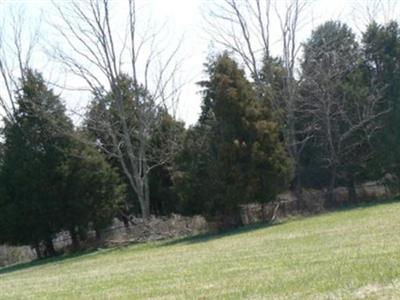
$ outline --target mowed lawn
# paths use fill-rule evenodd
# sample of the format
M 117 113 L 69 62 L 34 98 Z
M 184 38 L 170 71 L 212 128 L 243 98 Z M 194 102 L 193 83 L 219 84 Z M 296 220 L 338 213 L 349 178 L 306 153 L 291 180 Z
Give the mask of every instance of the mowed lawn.
M 214 299 L 400 299 L 400 203 L 393 202 L 372 206 L 364 207 L 289 221 L 278 225 L 236 230 L 223 235 L 207 236 L 198 238 L 134 245 L 119 249 L 102 250 L 81 256 L 61 258 L 7 269 L 0 269 L 0 299 Z

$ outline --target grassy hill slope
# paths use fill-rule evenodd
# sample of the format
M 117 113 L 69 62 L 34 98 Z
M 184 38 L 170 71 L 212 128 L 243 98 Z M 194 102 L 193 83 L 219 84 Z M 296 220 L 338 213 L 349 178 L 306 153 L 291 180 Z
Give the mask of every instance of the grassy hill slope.
M 0 270 L 0 299 L 139 299 L 143 298 L 168 299 L 245 299 L 378 299 L 400 299 L 400 203 L 393 202 L 374 206 L 364 207 L 296 220 L 269 227 L 247 228 L 220 235 L 189 239 L 136 245 L 120 249 L 103 250 L 79 256 L 59 258 Z

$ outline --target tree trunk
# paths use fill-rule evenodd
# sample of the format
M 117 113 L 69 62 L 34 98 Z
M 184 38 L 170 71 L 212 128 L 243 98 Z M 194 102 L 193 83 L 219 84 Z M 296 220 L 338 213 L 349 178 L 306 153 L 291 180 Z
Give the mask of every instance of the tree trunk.
M 56 252 L 54 246 L 53 241 L 51 237 L 47 237 L 45 241 L 46 253 L 47 256 L 51 257 L 56 255 Z
M 145 176 L 144 181 L 144 192 L 145 206 L 146 218 L 149 218 L 150 216 L 150 191 L 149 187 L 148 176 Z
M 327 203 L 328 207 L 332 208 L 333 207 L 336 205 L 336 201 L 334 191 L 335 186 L 336 182 L 337 174 L 337 168 L 335 164 L 332 168 L 329 182 L 327 192 Z
M 124 214 L 121 214 L 121 219 L 124 225 L 125 229 L 128 229 L 129 227 L 130 226 L 128 217 Z
M 125 199 L 124 208 L 120 210 L 120 217 L 123 223 L 125 228 L 128 229 L 130 225 L 129 222 L 129 207 Z
M 97 241 L 100 241 L 101 237 L 101 230 L 97 228 L 95 228 L 95 237 Z
M 299 166 L 296 166 L 295 175 L 292 184 L 292 189 L 291 189 L 295 196 L 296 196 L 297 208 L 298 211 L 301 211 L 306 208 L 303 197 L 300 170 Z
M 78 228 L 78 232 L 77 230 L 79 237 L 79 239 L 82 241 L 86 241 L 88 237 L 86 229 L 80 226 Z
M 33 246 L 33 250 L 34 249 L 38 259 L 39 259 L 43 258 L 43 254 L 41 252 L 40 248 L 40 244 L 37 242 L 35 242 Z
M 148 181 L 146 176 L 141 180 L 139 189 L 137 194 L 141 209 L 142 218 L 147 219 L 151 218 L 150 217 L 150 199 Z
M 140 201 L 141 207 L 142 218 L 147 219 L 151 218 L 150 217 L 150 207 L 149 202 L 144 199 L 146 199 L 145 197 L 147 196 L 143 195 L 142 196 L 142 200 Z
M 79 249 L 80 248 L 80 244 L 79 240 L 78 235 L 75 228 L 71 228 L 69 231 L 71 237 L 73 250 L 75 251 Z
M 349 197 L 349 202 L 352 203 L 356 203 L 358 199 L 357 200 L 357 196 L 356 189 L 354 179 L 352 174 L 349 174 L 348 179 L 347 186 Z

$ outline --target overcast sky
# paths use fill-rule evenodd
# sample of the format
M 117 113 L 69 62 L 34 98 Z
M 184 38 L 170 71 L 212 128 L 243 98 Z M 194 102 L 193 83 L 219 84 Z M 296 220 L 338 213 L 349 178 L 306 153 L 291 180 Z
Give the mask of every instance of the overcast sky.
M 155 24 L 164 24 L 168 31 L 168 37 L 171 44 L 177 43 L 183 35 L 182 49 L 179 55 L 184 62 L 181 75 L 187 83 L 182 90 L 178 116 L 188 124 L 195 123 L 200 112 L 201 96 L 199 92 L 199 88 L 196 84 L 203 76 L 203 64 L 206 60 L 212 46 L 208 33 L 207 26 L 203 17 L 213 2 L 220 0 L 138 0 L 138 5 L 144 11 L 144 15 L 149 16 L 154 20 Z M 304 40 L 309 37 L 312 28 L 328 20 L 340 20 L 349 24 L 356 32 L 363 29 L 366 22 L 365 6 L 374 0 L 314 0 L 311 4 L 309 9 L 304 17 L 303 25 L 299 35 L 299 40 Z M 56 13 L 51 0 L 31 0 L 3 1 L 0 13 L 7 18 L 9 6 L 18 4 L 24 6 L 28 26 L 32 26 L 40 15 L 42 20 L 41 28 L 47 41 L 43 44 L 50 42 L 53 38 L 51 34 L 52 31 L 47 22 L 49 20 L 54 23 L 54 19 L 50 19 Z M 74 110 L 84 107 L 88 100 L 88 94 L 63 91 L 62 96 L 69 109 Z M 44 69 L 44 74 L 57 80 L 66 81 L 65 77 L 61 76 L 50 61 L 40 54 L 33 67 Z M 376 13 L 375 17 L 378 22 L 384 22 L 385 18 L 398 18 L 399 16 L 395 0 L 386 0 L 386 4 Z M 274 20 L 271 25 L 272 36 L 276 36 L 270 41 L 273 54 L 279 55 L 280 47 L 279 32 L 279 26 Z M 114 14 L 124 14 L 118 8 L 124 0 L 115 0 L 110 2 L 117 7 Z M 278 6 L 284 4 L 286 0 L 276 0 Z M 64 4 L 68 1 L 55 1 Z

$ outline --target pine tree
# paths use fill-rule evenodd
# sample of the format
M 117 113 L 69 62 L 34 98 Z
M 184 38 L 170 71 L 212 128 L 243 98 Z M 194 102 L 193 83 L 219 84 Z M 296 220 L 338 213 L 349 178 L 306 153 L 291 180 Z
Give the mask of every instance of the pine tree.
M 232 60 L 225 52 L 208 65 L 209 80 L 202 83 L 204 90 L 204 102 L 198 128 L 209 128 L 207 141 L 209 145 L 202 148 L 210 153 L 204 155 L 205 170 L 209 178 L 206 182 L 209 190 L 207 198 L 204 202 L 207 206 L 207 213 L 215 216 L 221 214 L 234 213 L 240 204 L 252 202 L 266 202 L 272 200 L 277 193 L 285 189 L 290 178 L 291 166 L 279 137 L 279 128 L 265 105 L 258 100 L 254 89 L 234 60 Z
M 85 239 L 87 235 L 87 230 L 91 228 L 95 230 L 97 237 L 100 237 L 100 231 L 108 226 L 121 208 L 125 191 L 125 187 L 121 182 L 120 178 L 116 171 L 109 165 L 102 154 L 92 147 L 85 143 L 80 143 L 75 140 L 74 147 L 68 152 L 68 158 L 62 167 L 64 178 L 62 190 L 60 190 L 59 196 L 62 197 L 61 210 L 63 211 L 62 224 L 63 230 L 69 231 L 75 249 L 80 248 L 80 241 Z M 80 132 L 80 140 L 86 139 Z
M 46 85 L 41 75 L 31 70 L 27 70 L 24 77 L 21 81 L 21 90 L 18 94 L 18 107 L 15 117 L 15 122 L 6 122 L 4 152 L 1 176 L 1 186 L 3 198 L 2 215 L 3 221 L 7 224 L 5 229 L 8 242 L 16 244 L 30 244 L 37 248 L 42 241 L 46 246 L 48 256 L 55 254 L 52 238 L 61 228 L 62 213 L 59 192 L 63 182 L 63 175 L 60 167 L 67 158 L 66 151 L 71 145 L 68 133 L 72 133 L 73 127 L 71 122 L 65 114 L 65 109 L 60 100 Z
M 363 52 L 369 71 L 370 77 L 370 81 L 379 86 L 382 91 L 382 105 L 381 109 L 388 112 L 381 117 L 383 130 L 373 138 L 373 142 L 377 155 L 374 163 L 369 165 L 370 169 L 374 171 L 375 176 L 379 178 L 387 174 L 397 177 L 397 182 L 391 182 L 395 188 L 399 188 L 400 168 L 400 132 L 397 127 L 400 121 L 400 91 L 399 87 L 400 81 L 400 28 L 397 22 L 393 21 L 384 26 L 373 23 L 369 26 L 363 36 Z
M 175 148 L 179 147 L 184 130 L 184 125 L 172 117 L 162 105 L 151 105 L 147 103 L 136 103 L 134 92 L 140 90 L 133 88 L 133 82 L 128 76 L 122 75 L 119 80 L 120 90 L 123 95 L 123 102 L 126 122 L 135 151 L 140 152 L 143 150 L 146 154 L 147 169 L 144 177 L 149 190 L 149 208 L 152 214 L 168 214 L 172 211 L 176 201 L 176 196 L 172 186 L 172 159 L 167 156 L 164 160 L 163 155 L 172 156 Z M 128 188 L 126 194 L 124 207 L 119 217 L 127 223 L 127 214 L 142 214 L 140 203 L 137 192 L 130 182 L 126 167 L 122 158 L 127 159 L 127 151 L 125 147 L 121 147 L 121 153 L 115 153 L 115 147 L 113 136 L 122 134 L 123 130 L 113 93 L 95 95 L 85 121 L 85 127 L 91 138 L 97 141 L 100 151 L 107 156 L 109 162 L 120 174 Z M 154 126 L 143 136 L 139 135 L 139 129 L 142 121 L 139 115 L 145 111 Z M 146 139 L 146 146 L 141 150 L 138 139 Z M 143 88 L 141 97 L 149 97 Z M 141 105 L 148 105 L 146 109 L 140 108 Z
M 336 186 L 346 184 L 348 188 L 350 199 L 356 201 L 356 193 L 355 184 L 365 178 L 365 166 L 374 155 L 374 151 L 371 147 L 370 139 L 379 129 L 378 119 L 382 112 L 380 108 L 380 91 L 368 78 L 368 72 L 355 36 L 347 25 L 339 22 L 329 21 L 316 28 L 304 46 L 304 53 L 302 65 L 303 77 L 301 86 L 303 95 L 302 110 L 297 121 L 301 131 L 309 130 L 311 140 L 307 145 L 302 159 L 305 181 L 312 185 L 324 185 L 327 189 L 328 205 L 336 205 L 333 191 Z
M 18 107 L 13 122 L 7 121 L 4 131 L 5 142 L 2 148 L 0 183 L 1 194 L 0 209 L 0 234 L 2 241 L 16 245 L 30 245 L 36 248 L 39 257 L 55 255 L 53 239 L 60 230 L 69 230 L 75 246 L 78 246 L 78 231 L 82 240 L 90 224 L 98 231 L 106 226 L 115 215 L 120 202 L 121 187 L 118 176 L 99 153 L 85 144 L 79 143 L 71 121 L 67 116 L 61 100 L 46 85 L 40 73 L 27 69 L 21 82 L 21 90 L 18 94 Z M 46 249 L 45 253 L 41 252 L 42 244 Z

